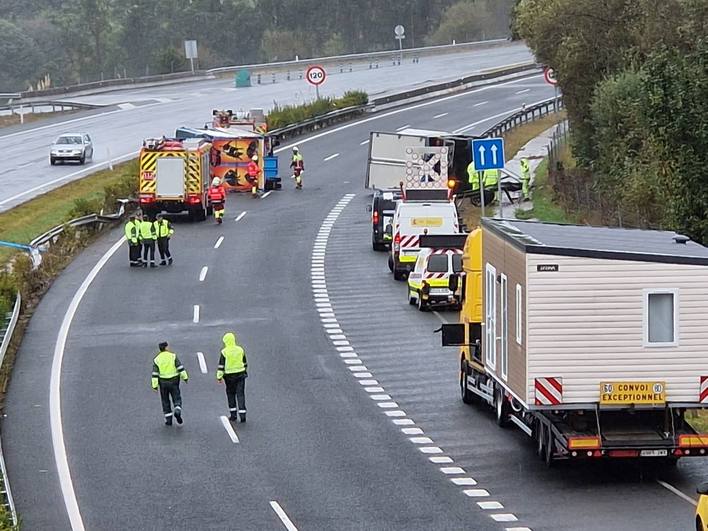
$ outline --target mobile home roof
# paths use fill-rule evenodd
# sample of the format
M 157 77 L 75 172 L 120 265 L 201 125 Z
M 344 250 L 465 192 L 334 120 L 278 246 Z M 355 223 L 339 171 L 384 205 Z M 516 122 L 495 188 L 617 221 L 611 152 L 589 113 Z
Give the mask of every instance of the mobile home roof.
M 708 265 L 708 249 L 684 236 L 672 231 L 667 231 L 569 225 L 507 219 L 492 219 L 486 218 L 481 221 L 483 226 L 527 253 L 654 262 Z

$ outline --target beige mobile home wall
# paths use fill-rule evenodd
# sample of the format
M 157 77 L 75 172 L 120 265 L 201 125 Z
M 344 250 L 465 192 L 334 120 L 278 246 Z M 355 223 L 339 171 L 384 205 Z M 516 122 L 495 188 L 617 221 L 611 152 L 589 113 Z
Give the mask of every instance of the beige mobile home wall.
M 528 368 L 527 397 L 530 405 L 534 403 L 534 378 L 539 377 L 563 377 L 563 403 L 594 403 L 599 401 L 599 385 L 601 381 L 665 381 L 667 386 L 667 400 L 671 402 L 698 402 L 700 375 L 708 375 L 708 267 L 701 266 L 527 254 L 528 346 Z M 644 347 L 644 288 L 678 289 L 678 345 L 670 347 Z M 558 272 L 537 272 L 538 264 L 558 264 Z
M 492 369 L 486 362 L 485 355 L 485 367 L 487 371 L 493 374 L 521 399 L 525 397 L 526 377 L 526 341 L 525 334 L 527 326 L 525 316 L 526 298 L 525 287 L 526 255 L 520 250 L 488 230 L 484 230 L 483 237 L 482 283 L 483 289 L 483 320 L 485 315 L 484 300 L 486 265 L 490 264 L 495 267 L 497 275 L 503 274 L 507 275 L 508 319 L 508 349 L 509 355 L 507 380 L 501 376 L 500 351 L 500 341 L 497 339 L 497 359 L 496 368 Z M 521 287 L 522 295 L 522 346 L 516 343 L 516 292 L 515 287 L 518 283 Z M 497 320 L 496 338 L 501 336 L 501 310 L 500 285 L 497 281 Z

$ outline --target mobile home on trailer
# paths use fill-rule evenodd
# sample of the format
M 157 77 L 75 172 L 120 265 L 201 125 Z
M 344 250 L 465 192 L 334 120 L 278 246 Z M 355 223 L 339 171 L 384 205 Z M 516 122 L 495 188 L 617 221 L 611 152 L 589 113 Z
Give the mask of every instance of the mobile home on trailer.
M 461 390 L 466 403 L 479 398 L 494 406 L 499 425 L 513 422 L 536 440 L 539 454 L 549 462 L 558 458 L 661 457 L 673 460 L 683 456 L 704 455 L 708 450 L 708 435 L 698 435 L 685 420 L 685 410 L 708 406 L 708 249 L 675 232 L 550 224 L 515 220 L 483 219 L 481 229 L 469 236 L 464 258 L 465 292 L 461 322 L 445 331 L 443 343 L 461 345 Z

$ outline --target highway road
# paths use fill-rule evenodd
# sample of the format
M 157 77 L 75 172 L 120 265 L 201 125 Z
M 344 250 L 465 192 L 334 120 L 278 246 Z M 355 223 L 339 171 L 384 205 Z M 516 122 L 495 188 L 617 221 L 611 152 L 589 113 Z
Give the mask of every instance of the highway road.
M 382 254 L 371 251 L 367 193 L 362 190 L 368 132 L 409 126 L 476 133 L 522 104 L 548 98 L 553 91 L 538 76 L 373 116 L 299 140 L 308 168 L 302 193 L 288 186 L 257 201 L 243 196 L 230 196 L 225 225 L 176 223 L 173 266 L 156 270 L 130 270 L 119 228 L 104 236 L 65 270 L 37 308 L 18 357 L 6 403 L 2 440 L 16 503 L 27 529 L 69 529 L 71 516 L 74 529 L 419 529 L 423 530 L 492 529 L 691 529 L 693 506 L 667 486 L 689 497 L 706 468 L 702 461 L 682 461 L 676 470 L 630 465 L 545 468 L 521 431 L 499 429 L 485 409 L 464 406 L 458 398 L 457 351 L 441 348 L 433 330 L 453 313 L 419 313 L 407 305 L 404 285 L 393 280 Z M 222 387 L 213 380 L 221 335 L 230 328 L 236 331 L 249 354 L 248 421 L 229 433 L 219 419 L 227 411 Z M 182 428 L 163 426 L 159 400 L 149 389 L 150 360 L 160 340 L 168 340 L 192 375 L 183 388 L 186 421 Z M 61 391 L 49 383 L 60 374 Z M 207 373 L 202 373 L 199 352 L 203 353 Z
M 105 167 L 109 159 L 124 160 L 136 155 L 144 138 L 173 134 L 180 125 L 201 126 L 210 120 L 212 109 L 247 110 L 251 108 L 271 109 L 275 102 L 282 106 L 314 99 L 314 89 L 301 79 L 237 89 L 229 78 L 147 88 L 131 88 L 119 91 L 67 99 L 109 106 L 99 110 L 85 112 L 68 119 L 62 118 L 0 130 L 0 150 L 4 154 L 0 166 L 0 212 L 69 181 Z M 351 89 L 366 90 L 372 97 L 422 85 L 457 78 L 483 70 L 532 60 L 532 53 L 522 44 L 514 43 L 507 46 L 487 48 L 472 52 L 423 58 L 420 63 L 397 66 L 383 66 L 378 69 L 332 75 L 321 88 L 322 95 L 340 95 Z M 91 133 L 95 146 L 95 159 L 84 167 L 73 164 L 49 166 L 48 147 L 59 134 L 76 130 Z

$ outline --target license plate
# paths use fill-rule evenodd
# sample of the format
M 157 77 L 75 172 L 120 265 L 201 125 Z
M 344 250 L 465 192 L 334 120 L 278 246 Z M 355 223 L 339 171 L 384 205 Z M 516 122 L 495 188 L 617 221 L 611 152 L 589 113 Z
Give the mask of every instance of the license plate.
M 640 456 L 643 457 L 665 457 L 669 454 L 668 453 L 666 449 L 661 449 L 663 450 L 641 450 L 640 452 Z
M 430 291 L 431 294 L 439 295 L 442 294 L 447 294 L 448 292 L 448 290 L 444 288 L 432 288 Z
M 666 397 L 666 386 L 664 381 L 618 381 L 614 382 L 600 382 L 600 405 L 628 405 L 632 404 L 639 405 L 661 404 L 665 403 Z

